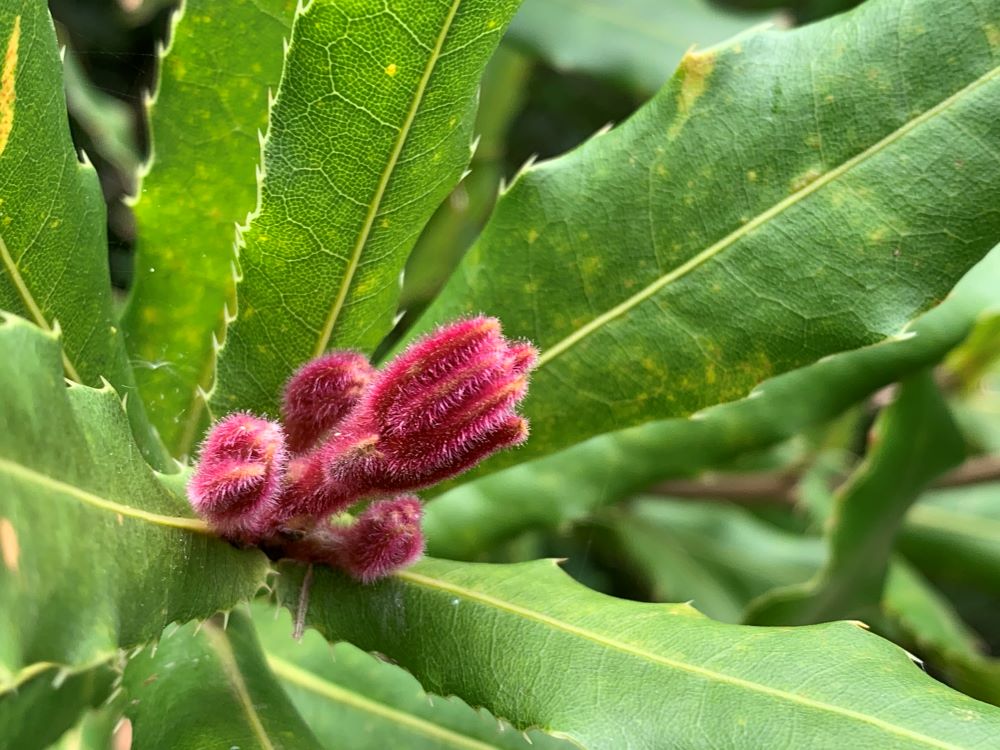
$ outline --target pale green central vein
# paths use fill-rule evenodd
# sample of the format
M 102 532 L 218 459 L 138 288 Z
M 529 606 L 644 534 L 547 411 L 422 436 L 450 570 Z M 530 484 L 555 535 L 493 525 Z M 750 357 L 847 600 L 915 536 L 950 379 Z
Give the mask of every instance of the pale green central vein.
M 397 578 L 419 585 L 446 592 L 535 621 L 566 633 L 637 658 L 641 658 L 668 668 L 692 674 L 714 682 L 757 693 L 798 705 L 835 714 L 874 726 L 894 735 L 941 750 L 965 750 L 960 747 L 851 709 L 831 704 L 759 683 L 660 655 L 642 648 L 558 619 L 540 612 L 483 593 L 410 571 L 404 571 L 396 574 Z
M 267 655 L 268 664 L 277 676 L 286 681 L 330 700 L 350 706 L 399 724 L 428 737 L 439 741 L 444 745 L 473 750 L 496 750 L 496 746 L 482 742 L 437 725 L 408 713 L 392 708 L 345 689 L 278 657 Z
M 225 633 L 212 623 L 206 623 L 205 633 L 220 660 L 220 664 L 235 692 L 238 700 L 257 739 L 264 750 L 275 750 L 267 732 L 258 714 L 235 656 L 231 645 Z
M 24 667 L 10 677 L 0 682 L 0 702 L 7 693 L 14 691 L 38 675 L 50 670 L 56 671 L 58 676 L 65 678 L 78 675 L 99 667 L 108 662 L 120 652 L 116 649 L 103 653 L 86 662 L 72 665 L 48 661 L 34 662 Z
M 413 100 L 398 134 L 391 154 L 384 169 L 366 214 L 364 223 L 351 254 L 350 261 L 340 288 L 333 304 L 313 353 L 314 358 L 325 352 L 340 314 L 342 310 L 389 183 L 393 172 L 402 152 L 435 67 L 441 55 L 446 38 L 462 0 L 453 0 L 419 83 L 414 94 Z
M 766 223 L 888 147 L 918 127 L 946 110 L 958 101 L 991 81 L 1000 74 L 1000 66 L 991 70 L 959 91 L 905 124 L 867 149 L 822 175 L 801 189 L 787 197 L 668 273 L 662 276 L 642 290 L 594 319 L 551 347 L 542 352 L 538 360 L 539 368 L 556 358 L 597 330 L 647 300 L 669 284 L 686 275 L 727 249 Z
M 52 329 L 42 312 L 13 259 L 3 238 L 0 235 L 0 256 L 18 294 L 36 324 L 45 331 L 52 333 Z M 62 358 L 67 377 L 79 383 L 83 382 L 74 366 L 68 357 L 64 349 L 61 349 Z
M 157 525 L 202 533 L 209 533 L 207 525 L 201 519 L 162 515 L 136 508 L 116 502 L 40 473 L 15 462 L 0 458 L 0 472 L 56 492 L 70 496 L 90 506 L 128 517 L 148 522 Z

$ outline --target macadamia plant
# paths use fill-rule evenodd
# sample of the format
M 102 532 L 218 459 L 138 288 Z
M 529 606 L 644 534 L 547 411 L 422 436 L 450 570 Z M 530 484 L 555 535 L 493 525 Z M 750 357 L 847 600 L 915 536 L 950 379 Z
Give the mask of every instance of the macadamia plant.
M 1000 742 L 1000 0 L 0 0 L 0 750 L 546 750 L 763 749 L 988 750 Z

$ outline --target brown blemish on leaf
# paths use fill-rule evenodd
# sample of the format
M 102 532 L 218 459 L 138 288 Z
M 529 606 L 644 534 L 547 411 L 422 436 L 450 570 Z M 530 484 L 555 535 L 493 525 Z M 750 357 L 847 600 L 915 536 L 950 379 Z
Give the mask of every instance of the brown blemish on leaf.
M 5 518 L 0 518 L 0 551 L 5 567 L 10 571 L 14 573 L 18 572 L 20 551 L 17 534 L 13 526 L 9 520 Z
M 16 71 L 18 56 L 21 17 L 16 15 L 13 28 L 9 37 L 4 57 L 3 70 L 0 76 L 0 155 L 1 157 L 7 145 L 13 124 L 15 97 Z
M 716 60 L 716 53 L 711 51 L 696 52 L 692 49 L 685 54 L 681 61 L 676 75 L 680 78 L 680 88 L 676 97 L 677 115 L 669 130 L 669 135 L 672 139 L 680 132 L 689 117 L 694 105 L 705 92 L 707 81 L 713 72 Z

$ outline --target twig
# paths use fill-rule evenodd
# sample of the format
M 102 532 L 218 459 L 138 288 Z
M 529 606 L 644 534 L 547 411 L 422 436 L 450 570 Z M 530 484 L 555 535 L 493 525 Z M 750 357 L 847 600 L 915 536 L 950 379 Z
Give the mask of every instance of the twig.
M 712 500 L 726 500 L 745 505 L 768 504 L 788 505 L 797 502 L 796 489 L 803 476 L 799 472 L 780 472 L 758 473 L 708 474 L 696 479 L 682 479 L 665 481 L 651 488 L 650 494 L 670 497 Z M 956 487 L 1000 481 L 1000 455 L 974 456 L 954 470 L 939 478 L 932 486 L 936 488 Z M 838 478 L 837 485 L 847 476 Z

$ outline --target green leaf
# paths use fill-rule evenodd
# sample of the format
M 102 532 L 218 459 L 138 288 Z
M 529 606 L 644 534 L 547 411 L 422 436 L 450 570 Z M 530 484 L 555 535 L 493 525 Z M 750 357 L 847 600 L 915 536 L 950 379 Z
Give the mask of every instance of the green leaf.
M 445 283 L 487 220 L 495 202 L 503 176 L 506 139 L 511 122 L 521 109 L 532 65 L 529 58 L 501 44 L 484 71 L 479 104 L 475 125 L 478 141 L 469 169 L 469 173 L 440 206 L 428 222 L 407 261 L 399 305 L 409 315 L 429 303 Z
M 820 569 L 824 558 L 824 547 L 820 539 L 790 533 L 762 521 L 744 508 L 722 502 L 700 502 L 649 497 L 637 499 L 626 507 L 598 517 L 598 523 L 611 534 L 622 557 L 650 587 L 656 601 L 686 601 L 710 617 L 728 622 L 740 622 L 745 605 L 754 598 L 777 586 L 799 583 L 808 579 Z
M 962 621 L 949 602 L 904 561 L 897 561 L 890 570 L 884 605 L 886 612 L 914 643 L 916 647 L 949 682 L 967 694 L 1000 706 L 1000 660 L 983 655 L 980 639 Z
M 206 616 L 253 596 L 269 568 L 263 553 L 238 550 L 207 533 L 204 524 L 193 516 L 182 490 L 172 492 L 144 462 L 132 440 L 121 403 L 111 387 L 64 386 L 58 341 L 20 318 L 0 317 L 0 458 L 0 695 L 47 663 L 74 667 L 104 662 L 119 649 L 138 645 L 156 636 L 168 622 Z
M 523 449 L 492 458 L 485 471 L 552 452 L 601 433 L 657 419 L 682 416 L 744 395 L 763 380 L 837 352 L 896 337 L 916 314 L 940 301 L 955 282 L 995 244 L 1000 233 L 1000 185 L 990 144 L 1000 138 L 1000 46 L 990 44 L 989 23 L 1000 24 L 1000 1 L 957 0 L 943 12 L 937 0 L 875 0 L 845 15 L 793 31 L 749 33 L 724 46 L 685 57 L 677 73 L 651 103 L 622 125 L 560 158 L 527 168 L 498 202 L 491 221 L 415 332 L 474 311 L 497 315 L 510 335 L 534 340 L 542 351 L 524 410 L 532 421 L 532 437 Z
M 968 273 L 941 305 L 921 316 L 908 328 L 912 336 L 837 355 L 765 382 L 748 398 L 710 408 L 694 419 L 669 419 L 594 438 L 561 453 L 512 468 L 451 490 L 427 505 L 425 523 L 431 555 L 467 559 L 533 526 L 555 528 L 671 477 L 696 473 L 746 452 L 786 440 L 807 427 L 830 420 L 882 386 L 939 361 L 969 333 L 981 313 L 998 305 L 995 289 L 1000 285 L 1000 246 Z
M 175 455 L 189 454 L 206 418 L 201 390 L 209 388 L 215 362 L 213 335 L 222 338 L 225 308 L 234 309 L 235 223 L 244 219 L 257 198 L 256 166 L 260 153 L 259 132 L 266 128 L 269 90 L 277 86 L 282 69 L 284 40 L 289 33 L 295 0 L 229 0 L 223 13 L 211 0 L 187 0 L 174 16 L 169 48 L 163 53 L 158 88 L 150 110 L 153 157 L 146 167 L 135 209 L 138 231 L 134 283 L 122 322 L 131 354 L 135 358 L 137 383 L 161 437 Z
M 14 692 L 0 693 L 0 747 L 21 750 L 30 750 L 47 747 L 77 723 L 78 719 L 86 710 L 99 704 L 108 697 L 117 674 L 108 664 L 101 664 L 92 668 L 66 673 L 54 666 L 42 665 L 25 679 Z
M 482 705 L 518 726 L 539 725 L 591 748 L 688 747 L 775 747 L 970 748 L 988 746 L 1000 731 L 1000 710 L 953 691 L 921 672 L 901 649 L 847 622 L 794 628 L 754 628 L 714 622 L 686 605 L 650 604 L 613 599 L 575 584 L 549 560 L 506 566 L 428 560 L 374 586 L 360 586 L 329 570 L 316 569 L 306 621 L 326 637 L 385 653 L 414 674 L 429 691 L 457 694 L 472 705 Z M 284 565 L 278 591 L 286 606 L 297 607 L 302 568 Z
M 308 630 L 298 642 L 292 639 L 293 624 L 287 612 L 257 605 L 254 609 L 254 620 L 265 649 L 268 662 L 302 715 L 327 747 L 357 750 L 380 750 L 384 748 L 406 748 L 410 750 L 442 750 L 452 748 L 487 750 L 491 748 L 516 749 L 566 750 L 576 746 L 536 731 L 525 735 L 481 710 L 474 710 L 458 698 L 432 696 L 423 691 L 416 679 L 398 667 L 379 660 L 347 643 L 330 646 L 319 634 Z
M 238 317 L 227 332 L 210 404 L 218 414 L 240 408 L 275 415 L 282 383 L 299 364 L 333 347 L 372 351 L 393 324 L 399 292 L 399 275 L 423 225 L 459 180 L 471 156 L 470 145 L 479 77 L 520 0 L 458 0 L 429 4 L 422 0 L 402 0 L 380 9 L 362 1 L 314 0 L 297 18 L 265 145 L 260 202 L 241 241 Z
M 120 99 L 105 92 L 89 80 L 75 53 L 67 47 L 63 53 L 63 76 L 68 109 L 74 120 L 87 135 L 97 151 L 119 174 L 130 175 L 137 171 L 140 162 L 139 147 L 136 141 L 134 116 L 130 106 Z
M 80 722 L 62 736 L 57 744 L 52 746 L 49 750 L 111 750 L 115 749 L 116 730 L 123 734 L 128 731 L 127 737 L 131 738 L 131 728 L 120 726 L 121 712 L 114 706 L 106 706 L 96 710 L 91 710 L 84 714 Z
M 938 491 L 928 494 L 924 502 L 913 508 L 907 518 L 907 523 L 899 541 L 899 549 L 925 574 L 937 579 L 958 580 L 995 594 L 1000 594 L 1000 506 L 997 502 L 1000 483 L 985 483 L 984 484 Z
M 213 620 L 201 625 L 190 623 L 172 633 L 165 633 L 155 649 L 148 649 L 131 660 L 126 670 L 123 685 L 127 699 L 126 712 L 133 723 L 133 746 L 145 750 L 201 750 L 208 747 L 271 750 L 319 750 L 321 746 L 292 705 L 267 665 L 249 617 L 237 610 L 232 612 L 227 627 Z
M 882 412 L 875 428 L 878 434 L 867 458 L 836 493 L 831 514 L 825 528 L 830 551 L 824 568 L 811 581 L 772 591 L 751 604 L 745 620 L 753 624 L 804 624 L 848 617 L 869 620 L 877 617 L 896 535 L 908 510 L 931 481 L 964 459 L 963 440 L 929 371 L 911 377 L 901 385 L 895 401 Z
M 675 0 L 667 4 L 656 0 L 529 0 L 515 17 L 509 34 L 510 42 L 535 54 L 557 69 L 616 79 L 631 88 L 646 93 L 656 91 L 670 76 L 684 53 L 696 44 L 701 47 L 717 43 L 769 18 L 762 14 L 739 14 L 722 11 L 705 0 Z
M 104 377 L 123 395 L 134 391 L 134 380 L 121 335 L 114 320 L 107 258 L 106 209 L 96 173 L 89 163 L 79 163 L 70 137 L 58 47 L 46 4 L 31 0 L 11 0 L 0 7 L 0 53 L 3 65 L 0 75 L 0 308 L 26 317 L 44 330 L 61 329 L 65 349 L 62 358 L 66 376 L 78 382 L 97 386 Z M 150 431 L 141 400 L 134 397 L 128 400 L 129 417 L 144 453 L 162 468 L 168 465 L 156 438 Z

